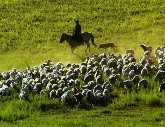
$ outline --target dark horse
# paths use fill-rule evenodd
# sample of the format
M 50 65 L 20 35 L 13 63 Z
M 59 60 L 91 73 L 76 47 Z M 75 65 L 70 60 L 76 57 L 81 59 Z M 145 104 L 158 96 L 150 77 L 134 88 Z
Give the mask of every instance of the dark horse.
M 90 53 L 90 45 L 89 40 L 91 40 L 93 45 L 96 46 L 96 44 L 94 44 L 94 37 L 92 33 L 85 32 L 81 34 L 83 39 L 83 42 L 81 43 L 76 42 L 76 40 L 73 40 L 71 35 L 69 35 L 65 33 L 64 32 L 61 36 L 60 43 L 65 42 L 63 41 L 67 41 L 69 44 L 71 48 L 72 53 L 73 53 L 75 48 L 81 45 L 87 44 L 86 45 L 87 47 L 85 52 L 87 52 L 87 50 L 88 48 Z

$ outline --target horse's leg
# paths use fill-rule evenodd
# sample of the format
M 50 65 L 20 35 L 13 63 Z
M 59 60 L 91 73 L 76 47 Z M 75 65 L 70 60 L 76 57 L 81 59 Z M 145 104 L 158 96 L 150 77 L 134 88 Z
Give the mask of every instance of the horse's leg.
M 89 42 L 86 42 L 87 47 L 85 52 L 87 52 L 87 50 L 88 48 L 90 53 L 90 46 Z
M 73 51 L 75 50 L 72 48 L 71 47 L 71 52 L 74 53 Z
M 75 48 L 71 48 L 72 53 L 76 53 L 74 52 Z

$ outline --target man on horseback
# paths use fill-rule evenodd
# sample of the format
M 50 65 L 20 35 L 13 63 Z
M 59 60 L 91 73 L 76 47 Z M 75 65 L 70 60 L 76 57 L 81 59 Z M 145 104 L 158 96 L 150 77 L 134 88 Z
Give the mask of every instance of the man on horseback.
M 75 29 L 73 31 L 72 39 L 75 40 L 76 40 L 76 42 L 80 44 L 83 43 L 83 39 L 81 33 L 81 25 L 79 24 L 79 20 L 76 20 L 75 22 L 76 24 Z

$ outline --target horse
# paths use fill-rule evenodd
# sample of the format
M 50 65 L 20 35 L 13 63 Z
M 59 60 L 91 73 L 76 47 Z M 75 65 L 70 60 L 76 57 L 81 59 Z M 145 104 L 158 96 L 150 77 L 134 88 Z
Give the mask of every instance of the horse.
M 92 33 L 85 32 L 81 34 L 83 39 L 83 42 L 80 43 L 73 39 L 72 36 L 73 35 L 69 35 L 65 33 L 64 32 L 61 36 L 60 43 L 65 42 L 63 41 L 67 41 L 69 45 L 71 48 L 72 53 L 74 53 L 75 48 L 82 45 L 86 44 L 87 47 L 85 51 L 86 53 L 88 49 L 90 53 L 90 45 L 89 41 L 91 40 L 91 41 L 94 46 L 98 46 L 94 43 L 94 37 Z

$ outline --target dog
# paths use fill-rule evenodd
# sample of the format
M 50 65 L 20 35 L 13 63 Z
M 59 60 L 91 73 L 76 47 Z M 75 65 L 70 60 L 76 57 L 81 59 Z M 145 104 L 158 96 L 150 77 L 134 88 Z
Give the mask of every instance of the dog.
M 114 43 L 103 43 L 105 44 L 100 44 L 98 48 L 103 48 L 105 50 L 109 48 L 113 48 L 113 49 L 117 47 L 117 46 L 114 45 Z

